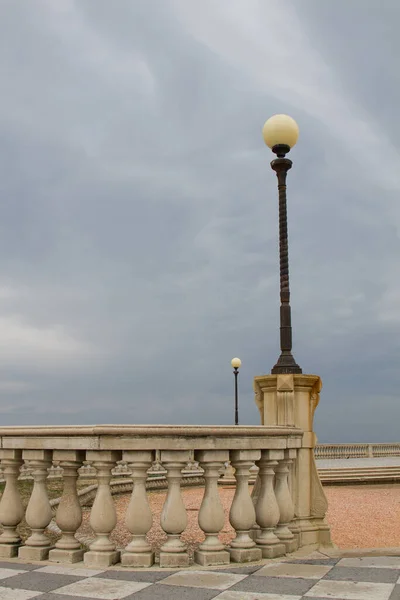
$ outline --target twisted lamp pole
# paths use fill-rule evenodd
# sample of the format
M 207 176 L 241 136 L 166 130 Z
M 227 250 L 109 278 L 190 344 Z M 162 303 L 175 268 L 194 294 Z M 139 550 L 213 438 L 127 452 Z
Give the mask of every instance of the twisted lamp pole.
M 297 124 L 292 118 L 286 115 L 275 115 L 266 121 L 263 128 L 263 135 L 265 143 L 277 156 L 271 163 L 271 168 L 276 172 L 278 183 L 279 205 L 279 246 L 280 268 L 280 345 L 281 353 L 275 365 L 271 370 L 271 374 L 289 374 L 302 373 L 302 370 L 295 360 L 292 353 L 292 335 L 289 274 L 288 233 L 286 184 L 287 174 L 292 166 L 292 161 L 285 156 L 297 142 L 299 131 Z
M 239 425 L 238 410 L 238 375 L 239 369 L 241 365 L 241 360 L 237 357 L 232 359 L 231 364 L 234 370 L 233 369 L 235 384 L 235 425 Z

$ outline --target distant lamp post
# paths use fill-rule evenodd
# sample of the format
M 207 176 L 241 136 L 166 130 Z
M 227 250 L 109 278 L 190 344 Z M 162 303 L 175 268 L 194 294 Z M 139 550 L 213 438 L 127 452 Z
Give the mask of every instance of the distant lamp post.
M 271 167 L 276 173 L 278 181 L 279 205 L 279 245 L 280 267 L 280 343 L 281 353 L 276 364 L 271 370 L 271 374 L 289 374 L 302 373 L 302 369 L 296 362 L 292 354 L 292 334 L 291 317 L 289 275 L 288 235 L 287 214 L 286 181 L 287 173 L 292 166 L 292 161 L 285 156 L 297 142 L 299 134 L 298 124 L 289 116 L 280 114 L 273 116 L 265 122 L 262 132 L 265 143 L 277 156 L 271 163 Z
M 233 373 L 234 373 L 235 383 L 235 425 L 238 425 L 239 421 L 238 416 L 238 375 L 239 369 L 241 365 L 241 361 L 240 359 L 236 357 L 231 360 L 231 364 L 234 370 Z

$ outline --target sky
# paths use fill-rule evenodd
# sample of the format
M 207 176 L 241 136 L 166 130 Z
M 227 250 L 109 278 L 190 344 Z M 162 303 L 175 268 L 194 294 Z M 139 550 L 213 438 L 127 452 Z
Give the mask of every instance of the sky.
M 259 424 L 253 389 L 253 376 L 269 373 L 279 354 L 278 206 L 275 174 L 270 170 L 271 151 L 264 145 L 260 131 L 267 117 L 286 112 L 298 121 L 301 137 L 289 156 L 294 162 L 288 178 L 289 244 L 294 355 L 304 372 L 321 375 L 323 388 L 314 426 L 320 443 L 399 441 L 400 401 L 400 85 L 398 25 L 400 14 L 399 0 L 301 0 L 45 0 L 0 0 L 0 424 L 5 425 L 125 423 L 232 424 L 235 417 L 231 357 L 240 356 L 239 403 L 240 424 Z

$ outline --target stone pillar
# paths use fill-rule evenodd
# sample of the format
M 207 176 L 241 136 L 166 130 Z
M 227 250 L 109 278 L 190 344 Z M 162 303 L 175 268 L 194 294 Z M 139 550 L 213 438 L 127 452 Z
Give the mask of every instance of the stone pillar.
M 76 539 L 75 534 L 82 522 L 82 511 L 77 491 L 78 469 L 82 466 L 85 455 L 84 451 L 70 450 L 55 450 L 53 454 L 53 459 L 61 462 L 60 466 L 63 470 L 63 493 L 56 514 L 56 522 L 62 533 L 61 537 L 56 543 L 54 549 L 49 552 L 49 561 L 67 563 L 74 563 L 82 561 L 84 552 L 79 541 Z
M 285 455 L 283 459 L 279 460 L 275 468 L 276 479 L 275 480 L 275 494 L 279 509 L 280 515 L 277 528 L 275 533 L 279 540 L 285 544 L 287 553 L 294 552 L 298 547 L 295 537 L 289 526 L 293 519 L 295 514 L 293 502 L 289 487 L 289 483 L 288 479 L 289 473 L 289 466 L 292 461 L 291 454 L 291 450 L 285 450 Z
M 202 469 L 204 469 L 205 486 L 205 490 L 198 517 L 199 526 L 205 534 L 206 538 L 199 546 L 194 555 L 195 562 L 203 566 L 220 565 L 229 564 L 231 556 L 219 539 L 218 535 L 224 525 L 225 519 L 224 510 L 219 496 L 218 487 L 219 471 L 223 465 L 229 458 L 229 451 L 219 450 L 204 450 L 195 452 L 195 460 L 199 462 Z
M 106 568 L 118 562 L 120 558 L 120 552 L 116 550 L 116 546 L 110 539 L 110 535 L 117 523 L 117 516 L 115 507 L 110 488 L 111 472 L 118 460 L 121 460 L 121 452 L 117 451 L 98 450 L 86 452 L 86 457 L 88 461 L 92 461 L 97 473 L 98 488 L 91 512 L 90 519 L 90 524 L 92 529 L 96 535 L 96 539 L 90 544 L 90 550 L 84 554 L 84 566 Z
M 5 488 L 0 503 L 0 522 L 3 528 L 3 532 L 0 537 L 0 558 L 15 558 L 18 554 L 18 550 L 21 544 L 21 539 L 16 530 L 24 515 L 24 510 L 18 488 L 17 482 L 22 462 L 22 450 L 2 449 L 0 451 L 1 467 L 3 471 L 6 482 Z
M 297 450 L 292 495 L 294 500 L 295 520 L 292 524 L 299 532 L 301 546 L 332 546 L 329 526 L 326 522 L 325 517 L 328 505 L 319 477 L 315 463 L 314 450 L 317 440 L 313 427 L 314 413 L 319 402 L 322 385 L 320 376 L 301 374 L 284 374 L 255 377 L 254 382 L 255 400 L 261 415 L 261 424 L 268 426 L 279 425 L 296 427 L 304 431 L 301 448 Z
M 46 482 L 48 471 L 52 463 L 52 450 L 23 450 L 23 458 L 26 462 L 28 467 L 32 468 L 32 475 L 34 482 L 33 489 L 28 504 L 25 517 L 28 525 L 31 529 L 31 536 L 26 540 L 25 545 L 19 548 L 18 557 L 28 561 L 33 560 L 37 561 L 46 560 L 52 547 L 50 540 L 44 533 L 52 518 L 52 512 L 47 493 Z
M 185 467 L 189 459 L 189 451 L 183 450 L 161 450 L 161 460 L 167 472 L 166 476 L 168 484 L 168 490 L 161 516 L 161 526 L 167 535 L 167 540 L 160 549 L 160 567 L 185 567 L 189 566 L 189 558 L 186 545 L 181 541 L 180 536 L 187 526 L 187 515 L 185 506 L 182 499 L 180 483 L 181 481 L 181 472 Z
M 259 489 L 255 508 L 256 510 L 256 519 L 259 529 L 256 533 L 256 540 L 257 546 L 261 549 L 263 558 L 272 558 L 283 556 L 286 552 L 286 547 L 277 536 L 274 531 L 279 521 L 280 516 L 280 512 L 274 489 L 274 485 L 275 473 L 274 469 L 278 464 L 278 460 L 284 459 L 284 450 L 263 450 L 261 454 L 261 458 L 257 463 L 259 470 Z
M 152 514 L 147 495 L 146 486 L 147 472 L 151 467 L 154 457 L 154 451 L 124 451 L 123 456 L 124 460 L 128 463 L 132 472 L 133 488 L 125 519 L 126 525 L 133 536 L 131 541 L 126 547 L 125 551 L 122 555 L 121 562 L 123 566 L 136 567 L 151 567 L 154 563 L 154 553 L 145 536 L 151 528 L 153 520 Z
M 236 536 L 232 541 L 229 548 L 230 556 L 232 562 L 250 562 L 262 559 L 262 553 L 260 549 L 256 547 L 256 543 L 250 536 L 250 532 L 256 521 L 256 515 L 248 484 L 250 476 L 250 468 L 254 465 L 254 461 L 260 459 L 261 452 L 257 450 L 234 450 L 230 452 L 230 457 L 232 465 L 235 469 L 236 487 L 235 494 L 232 503 L 229 517 L 231 525 L 235 530 Z

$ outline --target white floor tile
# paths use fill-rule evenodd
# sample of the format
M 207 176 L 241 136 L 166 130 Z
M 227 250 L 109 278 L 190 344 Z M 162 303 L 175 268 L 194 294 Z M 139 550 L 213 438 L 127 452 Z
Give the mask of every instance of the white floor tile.
M 109 600 L 122 599 L 129 595 L 148 587 L 149 583 L 115 580 L 100 578 L 89 578 L 57 589 L 55 593 L 84 598 L 88 597 L 103 600 Z
M 226 590 L 230 587 L 243 580 L 248 575 L 242 575 L 223 573 L 218 573 L 210 571 L 184 571 L 173 574 L 159 582 L 160 584 L 167 585 L 192 587 L 203 588 L 209 588 L 219 590 Z
M 320 579 L 332 569 L 332 566 L 314 565 L 304 564 L 298 563 L 294 564 L 285 562 L 280 563 L 272 563 L 267 565 L 256 572 L 254 576 L 283 577 L 301 578 L 312 579 Z
M 360 567 L 385 568 L 400 569 L 400 557 L 387 557 L 384 556 L 380 557 L 371 557 L 349 558 L 342 558 L 337 564 L 337 566 L 348 567 Z
M 263 593 L 245 592 L 237 591 L 232 591 L 228 590 L 223 592 L 214 598 L 214 600 L 301 600 L 302 596 L 288 595 L 277 594 Z
M 29 572 L 22 569 L 21 570 L 17 569 L 14 569 L 0 568 L 0 580 L 17 575 Z
M 388 600 L 394 587 L 394 584 L 355 582 L 326 580 L 321 580 L 315 584 L 311 590 L 304 595 L 304 597 L 316 597 L 339 598 L 346 600 Z
M 0 600 L 27 600 L 33 598 L 37 596 L 42 595 L 42 592 L 33 591 L 27 590 L 20 590 L 2 587 L 0 585 Z

